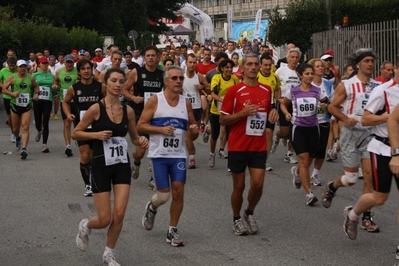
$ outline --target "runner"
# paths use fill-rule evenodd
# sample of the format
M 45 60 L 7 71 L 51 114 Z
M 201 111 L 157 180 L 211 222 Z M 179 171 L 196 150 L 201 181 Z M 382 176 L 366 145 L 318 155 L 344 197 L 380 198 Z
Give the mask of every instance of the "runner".
M 15 141 L 16 151 L 21 150 L 21 159 L 25 160 L 28 156 L 27 149 L 29 138 L 29 128 L 32 110 L 32 96 L 35 101 L 38 101 L 39 87 L 33 77 L 30 76 L 27 72 L 27 65 L 25 60 L 18 60 L 16 64 L 17 66 L 17 73 L 9 76 L 6 82 L 3 86 L 3 92 L 11 96 L 10 102 L 11 116 L 14 136 L 18 136 Z M 22 140 L 19 134 L 22 127 Z M 22 150 L 20 149 L 22 144 Z
M 136 129 L 134 113 L 130 107 L 120 103 L 119 98 L 125 79 L 125 75 L 123 71 L 119 69 L 111 69 L 105 75 L 104 80 L 107 93 L 106 97 L 98 103 L 92 105 L 87 111 L 80 122 L 76 127 L 72 134 L 73 138 L 82 141 L 89 141 L 93 142 L 92 179 L 93 183 L 94 201 L 98 215 L 87 219 L 82 219 L 79 224 L 79 231 L 76 238 L 76 243 L 79 249 L 83 251 L 87 249 L 89 242 L 89 238 L 92 229 L 101 229 L 109 226 L 107 236 L 106 246 L 102 258 L 107 265 L 120 266 L 116 261 L 114 249 L 122 229 L 125 212 L 129 198 L 130 184 L 131 180 L 130 175 L 130 162 L 127 149 L 128 145 L 125 137 L 128 132 L 133 144 L 143 146 L 145 149 L 148 145 L 148 141 L 143 137 L 139 137 Z M 112 187 L 114 191 L 114 199 L 111 204 L 111 191 Z M 91 126 L 93 131 L 89 132 L 86 129 Z M 113 204 L 113 210 L 110 209 Z
M 362 195 L 354 206 L 347 206 L 344 211 L 345 218 L 344 227 L 345 234 L 352 240 L 356 239 L 359 220 L 359 215 L 369 210 L 374 207 L 383 205 L 388 198 L 392 182 L 392 178 L 395 180 L 397 189 L 399 190 L 399 183 L 397 166 L 399 151 L 399 145 L 397 116 L 399 108 L 396 108 L 399 103 L 399 77 L 396 75 L 393 80 L 387 81 L 373 90 L 365 107 L 361 122 L 365 126 L 372 126 L 372 130 L 374 137 L 368 144 L 367 150 L 370 152 L 373 183 L 373 191 Z M 368 230 L 368 226 L 362 222 L 360 229 Z M 399 66 L 399 57 L 396 65 Z
M 276 110 L 272 109 L 271 100 L 271 88 L 265 85 L 258 83 L 257 77 L 260 67 L 259 59 L 255 53 L 249 53 L 243 58 L 242 65 L 244 81 L 229 88 L 224 98 L 221 109 L 220 124 L 231 126 L 229 150 L 228 165 L 231 170 L 233 179 L 233 190 L 231 196 L 231 202 L 233 213 L 233 230 L 236 235 L 253 234 L 257 233 L 258 227 L 253 215 L 256 206 L 262 195 L 265 172 L 267 152 L 266 150 L 267 144 L 265 128 L 266 120 L 275 123 L 278 119 L 278 114 Z M 248 166 L 251 179 L 248 195 L 248 206 L 240 217 L 240 213 L 243 201 L 243 194 L 245 186 L 245 171 Z
M 75 126 L 78 125 L 86 111 L 94 104 L 106 96 L 106 88 L 101 83 L 94 79 L 92 71 L 93 67 L 93 63 L 87 59 L 80 59 L 77 64 L 78 73 L 80 81 L 69 87 L 62 104 L 63 111 L 70 122 L 74 122 Z M 85 184 L 85 188 L 84 197 L 92 196 L 92 186 L 90 181 L 91 163 L 93 155 L 92 151 L 93 147 L 93 140 L 85 140 L 83 141 L 78 141 L 78 143 L 80 154 L 80 164 L 79 166 L 82 178 Z M 85 131 L 92 132 L 92 126 L 88 126 Z M 70 105 L 73 99 L 74 105 L 73 110 Z
M 0 70 L 0 89 L 1 87 L 3 92 L 5 91 L 4 85 L 9 77 L 14 74 L 17 73 L 16 63 L 17 61 L 15 57 L 9 57 L 6 62 L 8 66 L 9 67 L 5 67 Z M 7 123 L 10 128 L 11 132 L 11 143 L 15 143 L 16 138 L 13 133 L 13 129 L 11 117 L 11 109 L 10 107 L 11 95 L 5 94 L 7 93 L 3 93 L 3 99 L 5 109 L 7 116 Z M 9 88 L 10 91 L 13 88 Z
M 124 98 L 129 101 L 129 105 L 133 108 L 135 112 L 136 119 L 138 122 L 146 103 L 152 94 L 162 91 L 163 86 L 163 72 L 157 68 L 158 50 L 155 46 L 147 46 L 144 50 L 144 61 L 145 63 L 143 67 L 137 69 L 133 69 L 130 73 L 122 91 Z M 136 150 L 133 153 L 132 176 L 133 179 L 137 179 L 139 175 L 141 160 L 145 156 L 146 149 L 136 146 Z M 154 185 L 152 177 L 149 182 L 150 188 Z M 149 137 L 145 133 L 144 136 Z
M 57 70 L 52 88 L 52 89 L 56 90 L 60 90 L 60 101 L 62 105 L 62 103 L 69 87 L 73 85 L 77 81 L 78 77 L 77 69 L 74 66 L 74 59 L 72 55 L 66 55 L 64 59 L 64 67 L 58 70 Z M 73 155 L 70 143 L 71 143 L 71 121 L 67 119 L 67 116 L 61 107 L 61 115 L 63 120 L 64 128 L 63 133 L 66 146 L 65 150 L 65 154 L 69 157 Z M 71 109 L 68 112 L 74 112 L 74 103 L 72 102 L 69 104 Z
M 164 76 L 165 91 L 156 94 L 149 99 L 141 115 L 138 125 L 138 131 L 150 134 L 150 145 L 148 155 L 152 162 L 152 169 L 157 190 L 156 194 L 152 198 L 146 205 L 146 212 L 142 220 L 143 227 L 147 230 L 151 230 L 154 225 L 154 221 L 158 207 L 167 202 L 172 189 L 172 201 L 170 209 L 170 218 L 169 229 L 166 236 L 166 241 L 173 246 L 183 246 L 184 242 L 177 233 L 177 225 L 183 209 L 184 187 L 186 180 L 186 149 L 184 140 L 188 129 L 194 134 L 198 134 L 199 130 L 194 118 L 190 101 L 181 95 L 184 78 L 182 69 L 177 66 L 171 66 L 165 69 Z
M 35 139 L 36 142 L 39 142 L 41 138 L 41 135 L 43 135 L 42 148 L 42 153 L 48 153 L 49 151 L 47 144 L 49 133 L 49 123 L 53 97 L 51 87 L 54 81 L 54 75 L 50 71 L 48 67 L 49 63 L 47 57 L 43 57 L 39 59 L 38 71 L 32 75 L 35 80 L 39 86 L 40 91 L 38 97 L 38 101 L 33 102 L 34 117 L 35 121 L 35 125 L 37 132 Z
M 328 111 L 345 125 L 341 128 L 340 137 L 341 153 L 345 174 L 339 177 L 333 182 L 328 183 L 322 196 L 323 200 L 323 207 L 329 208 L 338 188 L 354 185 L 358 179 L 358 165 L 361 160 L 362 165 L 364 182 L 363 193 L 369 193 L 373 191 L 372 184 L 370 154 L 367 150 L 368 144 L 372 138 L 372 134 L 369 127 L 362 124 L 360 120 L 364 112 L 364 108 L 368 101 L 370 93 L 380 84 L 372 79 L 371 76 L 374 70 L 375 60 L 375 54 L 369 49 L 362 48 L 356 51 L 352 56 L 352 60 L 358 68 L 358 73 L 350 79 L 344 81 L 337 86 L 332 102 L 328 107 Z M 379 228 L 371 218 L 371 212 L 369 210 L 363 213 L 362 225 L 366 227 L 368 232 L 379 232 Z M 342 103 L 343 110 L 340 109 Z
M 196 56 L 193 54 L 188 54 L 186 64 L 187 66 L 186 71 L 184 74 L 183 91 L 182 95 L 189 99 L 192 105 L 194 118 L 199 128 L 203 111 L 202 107 L 201 98 L 200 94 L 205 90 L 205 93 L 209 92 L 209 85 L 205 78 L 202 74 L 196 72 Z M 198 138 L 198 134 L 193 134 L 188 130 L 186 140 L 186 145 L 189 156 L 189 162 L 188 169 L 195 169 L 195 152 L 194 141 Z
M 291 121 L 290 131 L 290 139 L 299 160 L 299 165 L 291 167 L 291 171 L 293 178 L 293 184 L 298 190 L 302 184 L 306 195 L 306 205 L 313 205 L 318 200 L 311 191 L 310 186 L 310 176 L 309 169 L 313 160 L 317 156 L 320 149 L 321 149 L 320 138 L 317 114 L 319 102 L 327 103 L 328 99 L 326 93 L 318 87 L 312 85 L 314 77 L 314 70 L 312 65 L 306 64 L 301 64 L 295 69 L 301 81 L 301 85 L 293 87 L 287 91 L 280 107 L 287 121 Z M 293 110 L 291 114 L 288 110 L 288 106 L 292 103 Z

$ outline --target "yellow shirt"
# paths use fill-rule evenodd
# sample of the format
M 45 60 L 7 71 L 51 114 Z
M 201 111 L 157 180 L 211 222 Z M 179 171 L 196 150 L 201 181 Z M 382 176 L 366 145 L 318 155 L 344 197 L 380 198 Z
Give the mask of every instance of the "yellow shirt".
M 217 93 L 219 97 L 223 98 L 226 94 L 229 87 L 234 86 L 234 85 L 239 83 L 239 79 L 233 74 L 231 76 L 229 80 L 227 80 L 223 79 L 222 74 L 219 73 L 214 75 L 211 82 L 211 91 L 214 91 L 214 88 L 219 85 L 219 93 Z M 213 114 L 220 115 L 220 110 L 219 112 L 222 103 L 214 100 L 213 99 L 210 111 Z
M 264 76 L 260 71 L 257 76 L 258 82 L 269 86 L 272 88 L 272 103 L 275 103 L 275 91 L 276 91 L 280 90 L 281 86 L 281 83 L 278 75 L 272 72 L 271 72 L 269 76 Z

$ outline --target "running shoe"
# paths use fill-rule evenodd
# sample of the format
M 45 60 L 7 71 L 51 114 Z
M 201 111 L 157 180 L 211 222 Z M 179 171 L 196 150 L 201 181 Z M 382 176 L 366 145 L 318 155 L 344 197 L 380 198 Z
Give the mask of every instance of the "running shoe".
M 327 183 L 324 191 L 322 197 L 322 204 L 325 208 L 329 208 L 330 207 L 332 203 L 332 199 L 334 198 L 335 194 L 329 187 L 332 182 L 333 184 L 333 181 L 331 181 Z
M 286 138 L 282 138 L 281 141 L 284 146 L 286 146 L 288 142 Z
M 205 124 L 203 123 L 201 123 L 200 128 L 200 133 L 203 133 L 205 128 Z
M 314 205 L 314 203 L 316 203 L 318 201 L 317 196 L 316 198 L 312 192 L 308 193 L 310 194 L 306 194 L 306 204 L 310 206 Z
M 56 112 L 54 115 L 54 120 L 58 120 L 58 114 Z
M 349 218 L 349 212 L 353 209 L 352 206 L 347 206 L 346 208 L 345 206 L 344 213 L 343 211 L 345 219 L 343 226 L 343 227 L 345 234 L 349 239 L 354 240 L 356 239 L 357 235 L 357 231 L 358 221 L 354 221 Z
M 85 226 L 84 225 L 88 223 L 88 219 L 86 218 L 84 219 L 83 219 L 79 222 L 78 229 L 79 230 L 76 238 L 76 242 L 77 246 L 81 251 L 85 251 L 86 250 L 89 243 L 89 236 L 91 233 L 91 229 L 89 229 Z
M 228 155 L 226 154 L 224 150 L 219 150 L 218 156 L 219 158 L 228 159 Z
M 138 179 L 139 175 L 140 164 L 139 166 L 138 166 L 133 162 L 131 169 L 131 175 L 132 179 Z
M 276 150 L 279 143 L 279 142 L 276 138 L 276 136 L 273 140 L 273 142 L 270 152 L 272 154 L 274 154 Z
M 20 136 L 18 140 L 17 138 L 15 142 L 16 148 L 15 149 L 16 151 L 20 151 L 21 147 L 21 138 Z
M 332 150 L 328 150 L 326 156 L 327 157 L 326 161 L 328 162 L 332 162 L 333 161 L 332 156 Z
M 284 159 L 284 162 L 292 164 L 297 164 L 298 162 L 298 161 L 294 159 L 293 154 L 289 155 L 286 155 Z
M 399 260 L 399 246 L 397 246 L 396 251 L 396 259 Z
M 45 153 L 49 153 L 49 148 L 45 145 L 43 145 L 42 148 L 41 152 Z
M 39 132 L 38 131 L 35 137 L 35 141 L 38 142 L 41 140 L 42 131 Z
M 315 186 L 322 186 L 322 184 L 319 179 L 318 176 L 319 175 L 315 175 L 311 177 L 310 180 L 311 184 Z
M 68 156 L 66 157 L 71 157 L 73 154 L 71 148 L 67 146 L 65 149 L 65 154 Z
M 243 235 L 247 235 L 247 229 L 246 229 L 243 221 L 241 217 L 240 219 L 236 220 L 235 221 L 233 226 L 233 230 L 235 234 L 239 236 Z
M 153 226 L 154 226 L 154 222 L 157 211 L 155 211 L 151 210 L 150 205 L 151 205 L 151 201 L 148 201 L 145 208 L 146 211 L 142 219 L 142 223 L 143 227 L 147 230 L 152 230 Z
M 166 242 L 170 243 L 171 245 L 175 247 L 184 246 L 184 242 L 178 234 L 177 232 L 177 228 L 171 228 L 171 230 L 168 230 L 166 237 Z
M 208 131 L 208 127 L 210 126 L 206 125 L 204 129 L 203 135 L 203 139 L 204 143 L 207 143 L 209 139 L 209 133 L 206 131 Z
M 116 263 L 115 254 L 114 252 L 104 252 L 103 257 L 102 255 L 103 263 L 109 266 L 121 266 L 117 261 Z
M 242 217 L 242 219 L 246 226 L 248 233 L 252 234 L 256 234 L 258 230 L 258 227 L 256 221 L 253 216 L 254 215 L 246 215 L 245 212 L 243 212 Z
M 293 185 L 298 189 L 302 188 L 301 187 L 301 182 L 299 174 L 297 174 L 297 170 L 298 168 L 297 166 L 293 166 L 291 169 L 291 173 L 293 178 Z
M 26 150 L 27 149 L 23 148 L 20 154 L 22 160 L 25 160 L 26 159 L 28 155 Z
M 228 166 L 227 171 L 227 172 L 231 173 L 231 170 Z
M 190 159 L 189 162 L 188 169 L 195 169 L 196 168 L 195 163 L 195 159 L 193 158 L 194 159 Z
M 153 178 L 153 176 L 151 176 L 149 181 L 148 184 L 148 189 L 151 190 L 156 191 L 156 186 L 155 182 Z
M 377 233 L 380 232 L 379 226 L 377 225 L 376 225 L 371 216 L 369 217 L 365 217 L 362 221 L 360 225 L 360 229 L 365 230 L 367 230 L 367 232 Z
M 15 143 L 16 142 L 16 138 L 14 134 L 13 135 L 12 133 L 10 138 L 12 143 Z
M 210 168 L 214 168 L 215 166 L 215 155 L 210 154 L 208 158 L 208 164 Z
M 148 172 L 152 172 L 152 167 L 151 162 L 148 168 Z
M 92 196 L 93 194 L 91 185 L 85 185 L 85 189 L 84 196 L 87 197 Z
M 269 163 L 266 163 L 266 171 L 273 171 L 273 170 Z

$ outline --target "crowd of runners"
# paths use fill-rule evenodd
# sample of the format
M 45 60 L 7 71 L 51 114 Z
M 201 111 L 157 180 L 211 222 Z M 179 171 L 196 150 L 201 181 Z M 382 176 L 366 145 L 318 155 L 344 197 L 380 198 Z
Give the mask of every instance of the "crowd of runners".
M 51 118 L 58 121 L 58 109 L 64 124 L 65 156 L 71 157 L 75 153 L 70 140 L 76 140 L 80 156 L 79 167 L 84 185 L 84 196 L 93 196 L 98 216 L 80 220 L 76 243 L 80 250 L 87 250 L 91 229 L 109 228 L 103 260 L 108 265 L 121 265 L 116 262 L 114 248 L 122 228 L 132 178 L 139 179 L 142 159 L 146 154 L 151 159 L 149 187 L 156 192 L 146 205 L 142 225 L 147 230 L 151 230 L 159 207 L 172 198 L 169 227 L 166 234 L 166 241 L 174 246 L 183 246 L 184 242 L 178 233 L 177 226 L 183 209 L 184 187 L 188 171 L 197 171 L 195 142 L 209 143 L 208 167 L 215 168 L 215 157 L 226 159 L 225 168 L 231 173 L 233 184 L 231 203 L 233 215 L 233 230 L 236 235 L 257 234 L 258 227 L 254 214 L 256 206 L 261 198 L 266 171 L 273 171 L 273 166 L 266 161 L 278 148 L 287 150 L 283 161 L 291 166 L 292 182 L 296 189 L 303 187 L 305 194 L 304 203 L 312 207 L 319 199 L 312 191 L 312 186 L 326 186 L 320 200 L 325 209 L 330 207 L 338 189 L 354 185 L 360 177 L 364 179 L 363 194 L 355 205 L 344 208 L 344 232 L 352 240 L 356 239 L 358 227 L 369 232 L 379 232 L 379 226 L 373 221 L 371 208 L 384 204 L 388 196 L 393 177 L 399 173 L 399 109 L 394 109 L 399 102 L 399 76 L 394 74 L 394 62 L 381 62 L 380 75 L 373 79 L 378 58 L 371 49 L 359 49 L 348 56 L 348 63 L 342 70 L 334 64 L 334 53 L 331 49 L 305 63 L 301 62 L 302 52 L 293 44 L 287 44 L 286 57 L 274 63 L 267 46 L 247 42 L 239 45 L 230 41 L 222 44 L 168 45 L 162 52 L 154 46 L 148 46 L 143 51 L 127 49 L 124 53 L 115 45 L 108 46 L 105 57 L 101 48 L 96 48 L 94 58 L 85 50 L 73 50 L 70 54 L 30 53 L 29 60 L 19 59 L 11 48 L 7 53 L 7 60 L 0 71 L 0 83 L 12 141 L 22 160 L 28 158 L 29 130 L 32 120 L 36 130 L 35 141 L 42 142 L 41 152 L 50 153 L 49 122 Z M 323 163 L 336 160 L 340 150 L 344 173 L 331 182 L 318 177 Z M 245 208 L 244 203 L 245 174 L 248 167 L 251 181 Z M 127 132 L 135 148 L 131 161 L 128 150 Z M 112 188 L 114 197 L 113 205 L 109 202 Z M 394 179 L 399 190 L 398 179 Z

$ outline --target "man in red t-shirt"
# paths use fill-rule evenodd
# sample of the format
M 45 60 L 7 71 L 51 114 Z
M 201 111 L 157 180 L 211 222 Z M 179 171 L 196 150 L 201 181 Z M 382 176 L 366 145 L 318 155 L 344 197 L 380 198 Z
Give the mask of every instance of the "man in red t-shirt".
M 197 64 L 195 71 L 205 76 L 209 71 L 215 68 L 216 68 L 217 65 L 215 63 L 211 62 L 211 50 L 207 48 L 205 48 L 203 54 L 203 60 L 202 62 Z
M 380 82 L 383 83 L 387 82 L 387 81 L 391 80 L 392 77 L 394 72 L 394 67 L 392 63 L 388 61 L 386 61 L 382 63 L 380 69 L 380 76 L 376 77 L 375 80 Z
M 260 68 L 260 64 L 259 59 L 255 53 L 250 52 L 245 55 L 242 61 L 242 69 L 244 81 L 236 85 L 229 88 L 222 104 L 220 122 L 222 125 L 231 126 L 229 138 L 229 150 L 228 165 L 231 171 L 233 179 L 233 191 L 231 197 L 231 201 L 233 212 L 234 224 L 233 229 L 236 235 L 255 234 L 259 229 L 253 216 L 253 212 L 262 195 L 266 164 L 267 151 L 266 130 L 265 132 L 267 118 L 271 123 L 275 123 L 278 119 L 278 112 L 271 106 L 271 87 L 258 83 L 257 78 Z M 240 217 L 240 213 L 243 201 L 243 194 L 245 186 L 245 170 L 248 165 L 251 178 L 251 185 L 248 195 L 248 207 Z
M 96 48 L 95 51 L 95 55 L 92 59 L 92 61 L 94 64 L 94 68 L 96 68 L 98 64 L 98 63 L 102 62 L 102 60 L 106 57 L 103 54 L 103 52 L 101 48 Z

